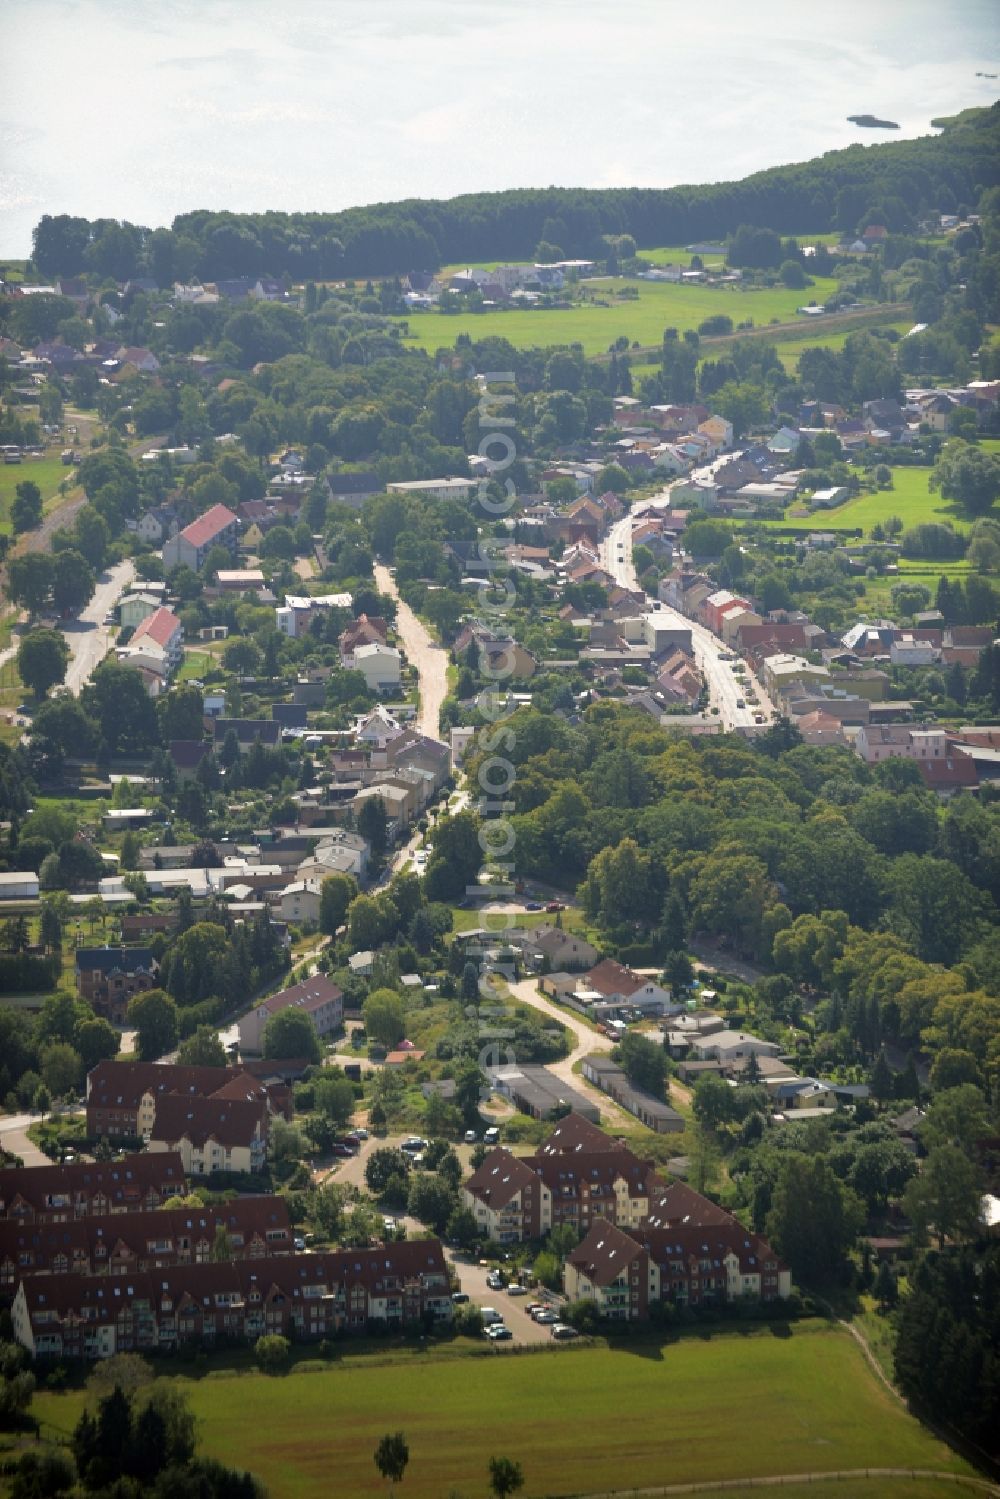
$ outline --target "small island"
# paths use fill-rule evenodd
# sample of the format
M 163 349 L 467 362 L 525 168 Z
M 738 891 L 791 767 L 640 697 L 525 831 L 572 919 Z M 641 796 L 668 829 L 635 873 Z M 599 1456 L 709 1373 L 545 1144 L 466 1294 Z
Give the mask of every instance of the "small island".
M 861 127 L 876 129 L 889 129 L 896 130 L 900 128 L 897 122 L 881 119 L 871 114 L 858 114 L 847 117 L 849 121 Z

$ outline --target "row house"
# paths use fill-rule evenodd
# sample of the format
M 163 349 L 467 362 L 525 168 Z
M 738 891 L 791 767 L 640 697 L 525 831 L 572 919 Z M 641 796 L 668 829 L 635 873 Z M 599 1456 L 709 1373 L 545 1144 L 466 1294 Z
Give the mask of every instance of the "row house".
M 87 1135 L 150 1139 L 160 1101 L 171 1096 L 187 1100 L 199 1098 L 262 1104 L 276 1112 L 289 1113 L 290 1093 L 284 1086 L 274 1087 L 257 1079 L 241 1067 L 207 1067 L 135 1061 L 104 1060 L 87 1073 Z
M 541 1237 L 557 1224 L 567 1223 L 583 1234 L 597 1216 L 629 1227 L 645 1219 L 654 1189 L 655 1173 L 652 1163 L 639 1160 L 625 1145 L 609 1141 L 610 1148 L 553 1150 L 519 1158 L 501 1147 L 491 1152 L 463 1186 L 463 1204 L 473 1213 L 484 1234 L 506 1243 Z
M 255 1342 L 263 1334 L 278 1334 L 297 1341 L 316 1341 L 346 1330 L 361 1333 L 375 1327 L 401 1327 L 429 1317 L 449 1321 L 453 1312 L 448 1271 L 440 1241 L 431 1238 L 365 1249 L 169 1266 L 115 1276 L 25 1276 L 19 1283 L 12 1310 L 15 1339 L 35 1357 L 99 1359 L 123 1352 L 168 1351 Z
M 541 1238 L 552 1226 L 552 1192 L 526 1161 L 503 1149 L 498 1149 L 489 1154 L 463 1186 L 463 1203 L 473 1214 L 482 1235 L 500 1244 Z
M 263 1258 L 292 1251 L 294 1235 L 284 1198 L 248 1195 L 217 1207 L 184 1207 L 73 1219 L 60 1222 L 26 1222 L 9 1219 L 0 1224 L 0 1289 L 14 1287 L 25 1274 L 122 1274 L 177 1263 L 203 1263 L 216 1258 Z
M 69 1164 L 0 1169 L 0 1220 L 32 1224 L 69 1222 L 77 1218 L 147 1212 L 159 1209 L 168 1198 L 186 1192 L 186 1181 L 182 1160 L 177 1152 L 154 1155 L 139 1154 L 108 1162 L 77 1161 Z
M 639 1321 L 647 1320 L 651 1306 L 658 1302 L 694 1307 L 732 1303 L 744 1299 L 771 1302 L 791 1294 L 791 1273 L 767 1242 L 734 1221 L 727 1225 L 678 1224 L 667 1228 L 646 1226 L 626 1231 L 613 1224 L 598 1219 L 578 1247 L 567 1258 L 564 1274 L 565 1291 L 570 1300 L 590 1300 L 608 1320 Z
M 179 1153 L 187 1175 L 194 1177 L 206 1176 L 218 1172 L 246 1174 L 261 1172 L 265 1167 L 269 1120 L 268 1106 L 265 1100 L 208 1098 L 165 1095 L 158 1100 L 153 1124 L 147 1139 L 147 1150 L 152 1153 L 163 1151 Z

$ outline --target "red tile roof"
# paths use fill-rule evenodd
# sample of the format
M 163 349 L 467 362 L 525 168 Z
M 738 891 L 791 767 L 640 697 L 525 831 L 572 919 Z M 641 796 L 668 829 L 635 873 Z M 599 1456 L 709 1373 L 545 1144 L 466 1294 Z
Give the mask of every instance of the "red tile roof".
M 591 989 L 606 996 L 619 994 L 627 998 L 643 986 L 643 980 L 626 967 L 611 959 L 606 958 L 596 965 L 586 976 L 586 982 Z
M 140 622 L 135 629 L 131 638 L 133 642 L 146 637 L 150 638 L 162 647 L 166 647 L 181 627 L 181 622 L 173 612 L 165 607 L 160 607 Z
M 236 522 L 237 518 L 227 507 L 221 504 L 216 504 L 190 524 L 180 533 L 192 545 L 200 547 L 206 544 L 228 527 Z
M 173 1208 L 80 1217 L 69 1222 L 25 1223 L 14 1220 L 0 1221 L 0 1268 L 29 1264 L 34 1271 L 50 1268 L 61 1255 L 73 1263 L 75 1256 L 83 1256 L 94 1269 L 106 1268 L 114 1255 L 124 1253 L 140 1262 L 156 1260 L 182 1260 L 200 1244 L 212 1247 L 218 1227 L 229 1235 L 233 1253 L 243 1254 L 256 1243 L 256 1253 L 288 1252 L 292 1249 L 293 1237 L 286 1200 L 275 1196 L 246 1196 L 218 1206 Z M 181 1238 L 189 1241 L 186 1250 L 180 1243 Z
M 244 1099 L 196 1098 L 167 1094 L 158 1100 L 150 1139 L 174 1145 L 184 1138 L 200 1148 L 211 1138 L 219 1145 L 232 1148 L 248 1148 L 253 1140 L 266 1135 L 267 1103 Z
M 628 1234 L 602 1219 L 595 1222 L 582 1242 L 568 1257 L 568 1261 L 594 1285 L 604 1287 L 613 1283 L 632 1262 L 646 1252 L 643 1246 Z
M 38 1213 L 57 1211 L 57 1204 L 53 1199 L 65 1199 L 67 1204 L 90 1201 L 97 1196 L 106 1196 L 114 1211 L 136 1209 L 147 1192 L 153 1190 L 168 1196 L 185 1190 L 184 1170 L 179 1153 L 159 1153 L 155 1155 L 129 1155 L 125 1159 L 101 1163 L 79 1161 L 72 1164 L 0 1169 L 0 1219 L 12 1216 L 12 1206 L 19 1201 Z
M 513 1155 L 505 1148 L 498 1148 L 487 1155 L 480 1166 L 464 1184 L 466 1190 L 493 1210 L 503 1209 L 522 1189 L 535 1183 L 535 1173 L 525 1161 Z

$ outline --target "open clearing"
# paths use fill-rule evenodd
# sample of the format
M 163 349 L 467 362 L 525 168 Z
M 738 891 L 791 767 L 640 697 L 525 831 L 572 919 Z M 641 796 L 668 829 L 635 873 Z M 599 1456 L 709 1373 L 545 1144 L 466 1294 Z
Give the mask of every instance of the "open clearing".
M 562 309 L 548 308 L 470 313 L 411 312 L 405 320 L 410 329 L 404 344 L 432 352 L 441 347 L 451 347 L 459 334 L 465 333 L 474 340 L 501 336 L 517 347 L 580 343 L 588 356 L 605 352 L 621 335 L 643 346 L 658 345 L 668 325 L 683 331 L 694 329 L 708 317 L 724 314 L 732 318 L 734 325 L 752 318 L 757 327 L 767 326 L 773 318 L 784 324 L 797 321 L 797 308 L 812 300 L 821 303 L 835 292 L 836 281 L 817 277 L 807 289 L 690 286 L 646 282 L 631 278 L 599 278 L 580 283 L 587 300 Z M 815 342 L 823 341 L 818 330 Z M 628 288 L 627 297 L 618 294 Z
M 892 467 L 893 489 L 861 495 L 830 511 L 815 511 L 805 518 L 790 514 L 796 505 L 790 506 L 784 521 L 764 521 L 767 528 L 781 530 L 783 526 L 806 527 L 820 531 L 861 530 L 867 535 L 875 524 L 894 515 L 900 517 L 907 529 L 926 522 L 951 523 L 956 531 L 967 532 L 972 523 L 954 502 L 943 499 L 939 492 L 929 489 L 930 467 L 899 467 Z
M 402 1427 L 411 1447 L 404 1491 L 410 1499 L 440 1499 L 453 1484 L 460 1492 L 483 1493 L 489 1456 L 506 1453 L 523 1464 L 527 1496 L 597 1493 L 607 1489 L 768 1475 L 900 1467 L 968 1474 L 968 1466 L 909 1415 L 874 1377 L 847 1331 L 821 1323 L 804 1323 L 777 1337 L 767 1329 L 667 1343 L 639 1341 L 627 1349 L 586 1348 L 549 1353 L 385 1362 L 350 1359 L 344 1367 L 274 1379 L 256 1375 L 209 1378 L 187 1385 L 204 1453 L 257 1472 L 275 1498 L 322 1499 L 332 1491 L 355 1496 L 385 1492 L 371 1457 L 383 1432 Z M 37 1395 L 32 1408 L 47 1433 L 69 1433 L 81 1409 L 82 1394 Z
M 27 460 L 19 464 L 0 464 L 0 531 L 10 531 L 10 510 L 17 486 L 21 481 L 32 480 L 41 491 L 45 510 L 50 507 L 45 502 L 49 501 L 57 494 L 59 484 L 72 470 L 63 465 L 59 457 Z

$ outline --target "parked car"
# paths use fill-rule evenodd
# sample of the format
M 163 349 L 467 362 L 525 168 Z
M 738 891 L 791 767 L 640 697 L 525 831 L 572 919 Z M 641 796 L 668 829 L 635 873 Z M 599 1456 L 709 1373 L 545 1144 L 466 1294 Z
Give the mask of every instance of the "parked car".
M 490 1271 L 487 1275 L 486 1280 L 487 1288 L 497 1290 L 503 1289 L 504 1285 L 503 1279 L 498 1271 Z
M 352 1154 L 351 1148 L 341 1142 L 335 1142 L 331 1147 L 331 1155 L 338 1158 L 350 1158 Z
M 553 1339 L 560 1340 L 569 1340 L 577 1338 L 580 1335 L 576 1328 L 556 1321 L 550 1328 L 550 1332 Z
M 546 1308 L 540 1310 L 533 1313 L 533 1320 L 540 1325 L 553 1325 L 558 1323 L 559 1319 L 556 1313 L 550 1309 Z
M 480 1308 L 482 1321 L 485 1327 L 489 1327 L 498 1323 L 502 1323 L 503 1319 L 501 1315 L 495 1308 L 488 1306 L 484 1306 Z
M 475 1144 L 477 1140 L 477 1132 L 473 1129 L 465 1131 L 464 1140 L 466 1144 Z
M 365 1128 L 360 1126 L 352 1131 L 352 1134 L 357 1137 L 361 1141 L 366 1141 L 370 1138 L 369 1131 Z
M 486 1336 L 495 1341 L 511 1340 L 514 1337 L 511 1331 L 504 1323 L 499 1323 L 489 1326 L 486 1330 Z
M 508 1295 L 514 1297 L 526 1296 L 528 1293 L 526 1287 L 517 1283 L 513 1283 L 507 1287 Z
M 429 1142 L 421 1137 L 411 1136 L 402 1142 L 400 1149 L 405 1152 L 410 1153 L 418 1152 L 426 1150 Z
M 543 908 L 541 902 L 533 901 L 525 902 L 525 907 L 526 911 L 541 911 Z
M 536 1302 L 529 1302 L 525 1309 L 529 1316 L 534 1317 L 534 1314 L 539 1311 L 544 1310 L 544 1303 Z
M 470 1300 L 469 1294 L 460 1290 L 452 1293 L 451 1299 L 454 1304 L 467 1304 Z
M 383 1224 L 384 1230 L 388 1233 L 393 1233 L 396 1231 L 397 1225 L 395 1218 L 389 1216 L 383 1217 Z
M 565 909 L 565 904 L 559 901 L 551 901 L 546 904 L 545 909 L 547 913 L 556 913 Z
M 295 1251 L 304 1251 L 306 1247 L 304 1236 L 296 1235 L 293 1240 Z

